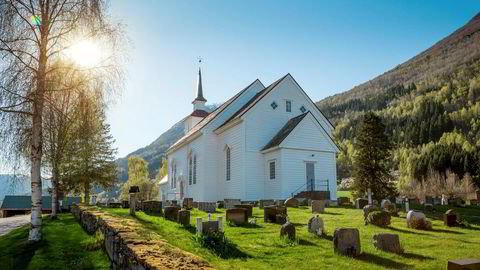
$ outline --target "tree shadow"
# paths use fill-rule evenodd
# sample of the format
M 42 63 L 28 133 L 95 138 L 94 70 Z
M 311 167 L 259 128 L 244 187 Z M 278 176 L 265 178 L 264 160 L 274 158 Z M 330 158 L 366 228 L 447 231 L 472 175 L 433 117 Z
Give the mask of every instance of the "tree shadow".
M 196 227 L 190 224 L 187 225 L 181 226 L 180 227 L 180 228 L 189 232 L 192 234 L 195 234 L 196 232 Z
M 344 215 L 341 213 L 337 213 L 324 211 L 324 212 L 318 214 L 336 215 Z
M 310 241 L 303 239 L 299 239 L 298 243 L 299 245 L 310 246 L 318 246 L 318 245 Z
M 428 256 L 426 256 L 418 254 L 405 252 L 406 253 L 398 254 L 398 255 L 403 257 L 406 258 L 410 259 L 425 260 L 432 260 L 435 258 Z
M 436 229 L 432 228 L 432 229 L 428 231 L 435 232 L 445 233 L 456 234 L 465 234 L 462 232 L 453 231 L 449 230 L 441 229 Z
M 353 258 L 355 258 L 355 259 L 369 263 L 372 263 L 378 265 L 378 266 L 382 266 L 389 269 L 402 269 L 413 268 L 413 266 L 395 261 L 390 259 L 384 258 L 370 253 L 364 252 L 359 256 Z
M 398 232 L 409 234 L 424 235 L 429 235 L 427 234 L 418 232 L 407 230 L 397 228 L 390 226 L 386 226 L 388 227 L 383 227 L 383 228 Z

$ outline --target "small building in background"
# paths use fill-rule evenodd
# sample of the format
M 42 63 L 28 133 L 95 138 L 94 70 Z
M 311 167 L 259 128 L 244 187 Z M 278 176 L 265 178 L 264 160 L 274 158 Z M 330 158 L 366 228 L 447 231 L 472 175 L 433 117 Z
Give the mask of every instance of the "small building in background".
M 16 215 L 22 215 L 29 214 L 31 211 L 32 200 L 30 195 L 6 195 L 4 199 L 0 208 L 0 217 L 8 217 Z M 73 203 L 79 204 L 81 201 L 81 197 L 65 197 L 63 200 L 59 201 L 60 210 L 68 210 Z M 51 213 L 52 207 L 51 209 L 52 203 L 51 196 L 42 196 L 42 213 Z

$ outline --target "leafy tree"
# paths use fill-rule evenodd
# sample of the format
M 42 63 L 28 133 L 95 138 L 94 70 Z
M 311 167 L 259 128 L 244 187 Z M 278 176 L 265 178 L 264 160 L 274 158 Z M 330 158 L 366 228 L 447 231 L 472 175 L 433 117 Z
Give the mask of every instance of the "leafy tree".
M 353 167 L 354 189 L 357 195 L 364 196 L 369 187 L 373 194 L 373 198 L 379 201 L 384 198 L 387 198 L 395 194 L 395 189 L 389 171 L 389 165 L 392 146 L 385 132 L 385 127 L 378 116 L 371 112 L 367 112 L 364 117 L 359 130 L 356 136 L 354 144 L 355 152 Z
M 162 165 L 157 175 L 157 180 L 161 180 L 162 178 L 168 174 L 168 159 L 164 158 L 163 160 L 162 158 Z
M 126 200 L 128 197 L 129 190 L 131 186 L 139 186 L 140 191 L 137 195 L 137 199 L 141 201 L 151 200 L 157 197 L 159 192 L 158 186 L 155 181 L 148 178 L 148 162 L 142 158 L 137 156 L 132 156 L 128 158 L 128 180 L 123 186 L 122 192 L 120 196 L 121 200 Z

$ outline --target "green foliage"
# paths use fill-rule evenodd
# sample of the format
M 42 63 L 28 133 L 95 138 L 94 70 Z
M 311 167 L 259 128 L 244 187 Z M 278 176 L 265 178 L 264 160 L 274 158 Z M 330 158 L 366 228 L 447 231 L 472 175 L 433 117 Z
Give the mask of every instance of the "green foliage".
M 233 257 L 238 257 L 239 252 L 235 244 L 231 240 L 227 238 L 223 232 L 212 232 L 214 233 L 200 234 L 196 234 L 192 236 L 193 240 L 201 246 L 210 250 L 215 254 L 221 258 L 225 259 Z
M 353 187 L 357 195 L 365 194 L 368 188 L 372 189 L 373 197 L 379 201 L 383 198 L 392 197 L 395 193 L 395 189 L 391 181 L 392 180 L 389 171 L 390 153 L 392 146 L 385 132 L 385 127 L 382 123 L 380 118 L 372 112 L 365 114 L 355 141 L 354 146 L 356 150 L 356 155 L 354 156 L 353 169 L 353 176 L 354 180 Z
M 371 224 L 376 226 L 385 227 L 391 224 L 391 217 L 389 213 L 384 211 L 373 211 L 369 213 L 367 217 L 367 224 Z
M 123 186 L 122 192 L 119 199 L 127 200 L 130 187 L 133 186 L 139 186 L 140 191 L 137 195 L 137 199 L 141 201 L 151 200 L 157 197 L 159 192 L 158 186 L 155 181 L 148 178 L 148 163 L 143 158 L 135 156 L 128 157 L 128 180 Z
M 168 159 L 162 159 L 162 164 L 160 169 L 156 177 L 156 178 L 159 182 L 164 176 L 168 175 Z

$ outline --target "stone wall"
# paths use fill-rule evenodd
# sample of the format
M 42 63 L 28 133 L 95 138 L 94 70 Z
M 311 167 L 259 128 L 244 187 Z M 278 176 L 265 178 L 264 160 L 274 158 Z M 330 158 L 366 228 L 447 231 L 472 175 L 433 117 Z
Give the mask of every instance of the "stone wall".
M 112 265 L 112 269 L 133 269 L 137 270 L 144 269 L 212 269 L 206 261 L 192 254 L 179 249 L 161 240 L 148 240 L 141 236 L 142 228 L 140 224 L 134 220 L 129 218 L 121 218 L 98 210 L 92 207 L 80 206 L 72 206 L 72 213 L 88 233 L 92 234 L 98 231 L 104 234 L 104 246 Z

